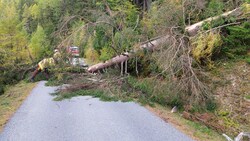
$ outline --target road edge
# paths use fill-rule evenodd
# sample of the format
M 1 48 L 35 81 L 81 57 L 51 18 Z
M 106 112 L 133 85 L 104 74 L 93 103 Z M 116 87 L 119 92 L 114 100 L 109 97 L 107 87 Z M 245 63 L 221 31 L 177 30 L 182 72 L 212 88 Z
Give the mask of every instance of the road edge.
M 0 117 L 1 115 L 0 122 L 0 133 L 2 133 L 6 124 L 20 107 L 26 99 L 31 93 L 33 89 L 37 86 L 37 83 L 27 83 L 23 81 L 22 81 L 15 85 L 9 86 L 8 85 L 6 92 L 2 95 L 0 97 Z

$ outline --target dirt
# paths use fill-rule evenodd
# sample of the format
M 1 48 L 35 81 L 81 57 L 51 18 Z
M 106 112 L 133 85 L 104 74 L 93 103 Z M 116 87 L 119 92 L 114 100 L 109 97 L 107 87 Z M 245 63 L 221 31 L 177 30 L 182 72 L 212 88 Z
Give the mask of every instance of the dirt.
M 240 132 L 250 132 L 250 100 L 246 98 L 250 95 L 250 65 L 241 60 L 236 62 L 227 62 L 220 64 L 217 68 L 210 72 L 209 76 L 212 82 L 210 86 L 214 91 L 214 95 L 215 99 L 218 104 L 216 111 L 212 112 L 199 113 L 197 112 L 192 112 L 190 107 L 184 107 L 185 111 L 181 113 L 183 118 L 194 122 L 198 122 L 216 131 L 221 134 L 225 133 L 230 136 L 233 137 L 237 136 Z M 163 111 L 156 108 L 152 108 L 148 107 L 148 109 L 163 119 L 167 122 L 172 123 L 175 127 L 184 132 L 192 137 L 196 140 L 201 140 L 201 137 L 194 136 L 194 132 L 190 127 L 186 127 L 186 125 L 182 124 L 180 119 L 178 119 L 169 112 Z M 216 140 L 214 139 L 208 138 L 203 140 Z
M 218 108 L 215 112 L 215 118 L 217 122 L 217 125 L 224 126 L 224 129 L 222 129 L 222 132 L 227 133 L 234 136 L 238 134 L 243 131 L 248 132 L 250 131 L 250 103 L 245 97 L 250 94 L 250 65 L 242 61 L 238 62 L 222 63 L 216 70 L 213 74 L 211 72 L 210 76 L 212 79 L 212 85 L 214 88 L 214 95 L 216 99 L 219 104 Z

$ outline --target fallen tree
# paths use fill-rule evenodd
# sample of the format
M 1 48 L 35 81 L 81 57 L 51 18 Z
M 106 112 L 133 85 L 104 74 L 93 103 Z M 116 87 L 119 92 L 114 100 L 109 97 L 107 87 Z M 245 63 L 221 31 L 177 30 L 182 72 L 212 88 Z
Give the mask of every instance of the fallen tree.
M 151 51 L 155 50 L 157 47 L 166 42 L 167 42 L 170 36 L 168 35 L 166 36 L 162 36 L 152 40 L 150 40 L 141 44 L 139 47 L 139 49 L 124 53 L 113 58 L 103 63 L 99 63 L 88 68 L 88 72 L 95 72 L 101 69 L 102 69 L 106 68 L 115 64 L 118 64 L 126 61 L 130 58 L 134 56 L 134 53 L 138 51 L 139 50 L 143 50 L 145 49 Z
M 191 36 L 195 36 L 201 28 L 203 24 L 207 23 L 207 22 L 209 23 L 215 21 L 217 21 L 222 18 L 234 17 L 238 17 L 244 14 L 245 12 L 244 10 L 248 9 L 250 6 L 250 4 L 246 4 L 241 7 L 237 8 L 233 10 L 222 14 L 218 16 L 212 17 L 209 18 L 194 24 L 189 26 L 185 28 L 185 31 Z
M 245 11 L 244 10 L 249 8 L 250 6 L 250 4 L 245 4 L 244 6 L 237 8 L 231 11 L 225 13 L 221 15 L 209 18 L 202 21 L 194 24 L 185 28 L 185 31 L 191 36 L 195 36 L 201 28 L 204 23 L 209 22 L 215 21 L 220 19 L 221 18 L 225 18 L 233 16 L 234 17 L 238 17 L 244 14 Z M 130 58 L 134 56 L 134 53 L 138 51 L 138 50 L 132 50 L 134 51 L 127 52 L 117 56 L 105 62 L 96 64 L 92 66 L 89 67 L 87 71 L 92 73 L 105 68 L 112 66 L 112 65 L 122 63 L 126 61 Z M 170 35 L 164 35 L 166 36 L 162 36 L 143 43 L 139 46 L 139 50 L 145 50 L 144 49 L 151 51 L 154 51 L 158 46 L 169 41 Z

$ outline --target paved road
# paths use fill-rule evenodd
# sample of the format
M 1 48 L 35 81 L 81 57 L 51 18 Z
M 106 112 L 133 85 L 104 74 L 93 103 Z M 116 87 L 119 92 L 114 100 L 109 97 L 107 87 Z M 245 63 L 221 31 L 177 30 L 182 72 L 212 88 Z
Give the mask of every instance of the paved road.
M 120 102 L 102 102 L 95 98 L 92 98 L 88 96 L 84 97 L 76 97 L 69 100 L 65 100 L 58 102 L 52 100 L 53 98 L 50 94 L 57 89 L 54 87 L 44 87 L 45 82 L 40 82 L 9 122 L 6 126 L 4 130 L 0 135 L 0 141 L 191 141 L 191 139 L 174 128 L 173 127 L 156 116 L 143 107 L 133 102 L 124 103 Z

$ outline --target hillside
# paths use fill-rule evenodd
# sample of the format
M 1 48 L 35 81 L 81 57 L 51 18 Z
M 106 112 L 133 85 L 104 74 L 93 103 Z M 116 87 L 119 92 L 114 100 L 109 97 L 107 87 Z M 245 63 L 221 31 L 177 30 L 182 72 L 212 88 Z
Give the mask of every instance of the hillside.
M 0 0 L 0 95 L 6 95 L 6 89 L 22 80 L 29 80 L 35 69 L 43 72 L 36 77 L 35 82 L 49 77 L 48 85 L 60 85 L 66 83 L 74 85 L 67 90 L 58 93 L 58 100 L 79 95 L 93 95 L 105 100 L 133 100 L 143 104 L 151 105 L 158 104 L 164 107 L 177 107 L 178 113 L 188 120 L 203 124 L 221 134 L 225 133 L 233 138 L 241 132 L 250 132 L 249 114 L 250 110 L 250 76 L 250 0 L 130 0 L 126 1 L 122 0 L 73 0 L 69 1 L 61 0 Z M 48 73 L 36 65 L 45 58 L 51 58 L 55 49 L 61 53 L 59 59 L 54 57 L 54 67 L 48 67 L 50 76 L 42 75 Z M 84 58 L 89 68 L 74 67 L 70 63 L 70 59 L 75 58 Z M 75 46 L 79 48 L 80 53 L 76 56 L 69 53 L 68 48 Z

